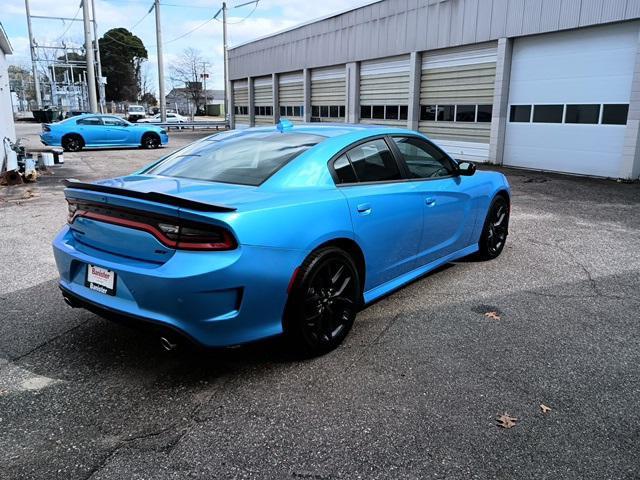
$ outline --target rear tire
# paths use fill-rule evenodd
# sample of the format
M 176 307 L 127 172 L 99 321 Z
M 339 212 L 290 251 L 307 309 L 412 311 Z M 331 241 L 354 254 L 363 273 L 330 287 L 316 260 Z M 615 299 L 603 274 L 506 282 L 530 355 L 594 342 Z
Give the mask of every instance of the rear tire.
M 76 152 L 81 151 L 84 146 L 84 140 L 80 135 L 76 134 L 67 134 L 62 139 L 61 144 L 64 150 L 70 152 Z
M 326 247 L 311 253 L 299 269 L 285 310 L 284 323 L 285 334 L 295 351 L 306 357 L 313 357 L 327 353 L 339 346 L 350 331 L 360 306 L 361 292 L 360 278 L 354 260 L 344 251 L 335 247 Z
M 508 229 L 510 208 L 508 199 L 501 195 L 495 197 L 490 206 L 485 221 L 479 245 L 478 257 L 483 260 L 491 260 L 497 258 L 501 253 L 505 245 L 508 233 Z
M 146 133 L 142 136 L 141 143 L 141 147 L 148 149 L 154 149 L 159 147 L 161 142 L 159 136 L 154 133 Z

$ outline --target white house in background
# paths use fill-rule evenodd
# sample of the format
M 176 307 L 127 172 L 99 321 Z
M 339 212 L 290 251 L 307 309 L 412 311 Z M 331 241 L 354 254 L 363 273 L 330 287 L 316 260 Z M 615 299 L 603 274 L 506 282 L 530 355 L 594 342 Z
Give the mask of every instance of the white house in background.
M 187 116 L 194 114 L 194 106 L 189 91 L 185 88 L 174 88 L 165 96 L 166 106 L 167 108 L 176 110 L 179 114 Z M 207 114 L 216 116 L 224 114 L 224 90 L 216 90 L 208 89 L 202 92 L 203 102 L 206 96 Z
M 3 142 L 5 137 L 9 138 L 11 141 L 15 141 L 16 137 L 13 113 L 11 94 L 9 86 L 8 63 L 7 56 L 12 54 L 13 50 L 2 24 L 0 22 L 0 142 Z M 0 165 L 4 165 L 5 157 L 4 148 L 0 150 Z

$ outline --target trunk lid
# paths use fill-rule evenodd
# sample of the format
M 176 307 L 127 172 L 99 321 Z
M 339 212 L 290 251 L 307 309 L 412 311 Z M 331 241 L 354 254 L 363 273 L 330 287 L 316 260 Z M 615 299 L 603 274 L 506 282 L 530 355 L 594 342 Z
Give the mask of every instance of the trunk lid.
M 135 175 L 88 184 L 69 182 L 65 192 L 66 199 L 74 204 L 90 206 L 94 215 L 106 217 L 112 216 L 131 219 L 130 215 L 138 215 L 146 220 L 151 219 L 168 223 L 177 219 L 220 226 L 232 231 L 225 218 L 236 210 L 232 202 L 247 203 L 255 188 L 176 178 Z M 175 253 L 175 249 L 166 245 L 150 232 L 120 224 L 115 224 L 103 219 L 77 216 L 70 226 L 72 234 L 77 243 L 76 248 L 94 256 L 100 256 L 101 252 L 159 264 L 166 262 Z

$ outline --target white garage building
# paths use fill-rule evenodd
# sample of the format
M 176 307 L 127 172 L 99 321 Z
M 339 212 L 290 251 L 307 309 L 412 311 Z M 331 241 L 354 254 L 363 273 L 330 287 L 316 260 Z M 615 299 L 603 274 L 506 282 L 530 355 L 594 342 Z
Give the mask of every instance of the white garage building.
M 628 179 L 640 178 L 640 19 L 640 0 L 383 0 L 232 48 L 229 52 L 232 121 L 249 125 L 275 124 L 281 116 L 298 121 L 367 123 L 405 126 L 425 133 L 454 157 L 534 169 Z

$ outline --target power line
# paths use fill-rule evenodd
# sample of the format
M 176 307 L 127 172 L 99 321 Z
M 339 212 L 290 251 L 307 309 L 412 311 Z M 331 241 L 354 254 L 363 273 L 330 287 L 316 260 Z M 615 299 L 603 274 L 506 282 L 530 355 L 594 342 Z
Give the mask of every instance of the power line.
M 230 25 L 240 24 L 246 20 L 254 13 L 258 6 L 260 0 L 256 0 L 253 8 L 245 17 L 240 20 L 235 22 L 231 22 L 227 21 L 227 24 Z M 237 8 L 245 5 L 247 4 L 241 4 L 231 8 Z M 214 17 L 218 22 L 222 22 L 223 21 L 219 19 Z M 217 13 L 216 16 L 217 18 Z
M 63 38 L 70 29 L 72 25 L 73 25 L 79 14 L 81 9 L 81 4 L 80 4 L 73 18 L 69 23 L 69 24 L 62 34 L 54 41 L 57 42 Z

